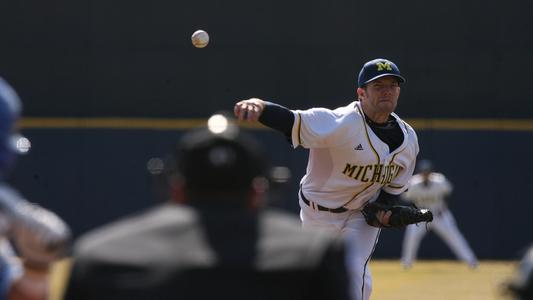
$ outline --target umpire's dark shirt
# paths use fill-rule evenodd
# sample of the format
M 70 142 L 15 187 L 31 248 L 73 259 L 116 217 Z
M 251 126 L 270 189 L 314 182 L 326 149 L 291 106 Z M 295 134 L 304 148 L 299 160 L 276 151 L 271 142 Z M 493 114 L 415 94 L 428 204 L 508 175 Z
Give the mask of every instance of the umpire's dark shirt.
M 341 240 L 333 238 L 324 233 L 304 231 L 296 217 L 281 212 L 267 211 L 255 214 L 222 207 L 197 209 L 173 204 L 165 204 L 142 214 L 107 226 L 84 236 L 76 243 L 74 264 L 65 295 L 67 300 L 106 299 L 123 300 L 206 299 L 260 299 L 277 300 L 318 299 L 323 300 L 348 299 L 348 283 L 344 260 L 344 245 Z

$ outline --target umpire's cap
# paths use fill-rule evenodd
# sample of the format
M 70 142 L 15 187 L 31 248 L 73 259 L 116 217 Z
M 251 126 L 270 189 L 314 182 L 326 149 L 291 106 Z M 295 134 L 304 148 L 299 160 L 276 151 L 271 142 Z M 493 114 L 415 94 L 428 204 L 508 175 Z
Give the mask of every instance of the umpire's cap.
M 372 81 L 385 76 L 395 76 L 401 84 L 406 81 L 404 77 L 401 76 L 400 71 L 396 64 L 389 60 L 380 58 L 366 62 L 359 73 L 358 82 L 358 86 L 362 87 Z
M 177 166 L 177 171 L 184 177 L 186 190 L 205 191 L 211 189 L 215 191 L 221 191 L 242 190 L 250 188 L 254 178 L 263 176 L 265 172 L 265 158 L 257 143 L 252 137 L 245 134 L 230 123 L 226 130 L 221 131 L 216 129 L 204 128 L 192 131 L 184 136 L 178 145 L 175 155 Z

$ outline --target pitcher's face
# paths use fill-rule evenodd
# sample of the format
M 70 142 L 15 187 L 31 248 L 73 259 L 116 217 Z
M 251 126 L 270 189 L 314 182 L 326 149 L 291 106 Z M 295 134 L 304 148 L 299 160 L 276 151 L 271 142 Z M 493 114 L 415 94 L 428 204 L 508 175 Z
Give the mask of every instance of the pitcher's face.
M 396 77 L 392 76 L 384 76 L 369 83 L 364 87 L 357 90 L 359 98 L 361 101 L 365 102 L 365 106 L 373 112 L 377 113 L 390 114 L 396 109 L 400 93 L 400 85 Z

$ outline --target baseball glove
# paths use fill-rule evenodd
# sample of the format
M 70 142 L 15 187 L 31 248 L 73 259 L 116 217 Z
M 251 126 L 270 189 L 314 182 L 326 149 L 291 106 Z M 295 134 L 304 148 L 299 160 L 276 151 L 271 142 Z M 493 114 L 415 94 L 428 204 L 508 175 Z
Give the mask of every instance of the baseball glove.
M 394 228 L 401 228 L 411 224 L 422 222 L 430 222 L 434 219 L 431 211 L 424 209 L 419 209 L 415 207 L 395 204 L 388 204 L 375 201 L 376 202 L 369 203 L 363 208 L 362 212 L 368 224 L 375 227 Z M 386 225 L 382 223 L 378 218 L 378 213 L 383 212 L 387 212 L 390 211 L 391 213 L 388 224 Z

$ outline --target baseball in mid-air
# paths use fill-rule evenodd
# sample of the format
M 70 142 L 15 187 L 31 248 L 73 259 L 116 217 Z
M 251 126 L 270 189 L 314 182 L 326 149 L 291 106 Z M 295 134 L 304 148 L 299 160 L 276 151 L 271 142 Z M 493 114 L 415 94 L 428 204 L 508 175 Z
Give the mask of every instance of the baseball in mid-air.
M 198 30 L 194 32 L 191 37 L 192 43 L 196 48 L 203 48 L 207 46 L 209 42 L 209 36 L 207 32 L 203 30 Z

